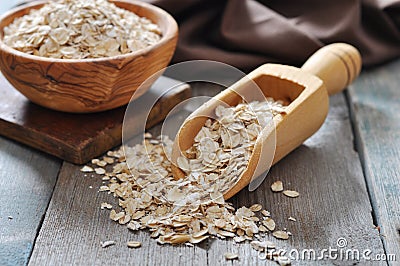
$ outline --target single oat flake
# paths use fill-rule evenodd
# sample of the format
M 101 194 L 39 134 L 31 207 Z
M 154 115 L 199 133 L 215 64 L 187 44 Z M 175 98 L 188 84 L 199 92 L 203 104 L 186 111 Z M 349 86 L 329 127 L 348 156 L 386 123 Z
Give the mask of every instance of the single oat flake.
M 275 231 L 274 233 L 273 231 L 273 236 L 278 239 L 282 239 L 285 240 L 289 239 L 289 234 L 287 232 L 283 231 Z
M 279 192 L 283 191 L 283 185 L 282 181 L 275 181 L 271 186 L 271 190 L 274 192 Z
M 238 254 L 234 253 L 228 253 L 230 252 L 226 253 L 225 252 L 224 256 L 226 260 L 234 260 L 239 258 Z
M 107 162 L 102 160 L 99 160 L 97 164 L 97 165 L 101 167 L 105 167 L 107 164 Z
M 270 218 L 267 218 L 262 222 L 263 224 L 268 230 L 273 231 L 275 230 L 276 224 L 274 220 Z
M 300 195 L 299 192 L 291 190 L 285 190 L 284 192 L 283 190 L 283 194 L 288 197 L 295 198 L 299 196 Z
M 99 168 L 96 168 L 94 169 L 96 174 L 102 175 L 106 173 L 105 169 L 103 168 L 97 167 Z
M 254 212 L 257 212 L 262 210 L 262 205 L 260 204 L 256 204 L 252 205 L 249 209 Z
M 95 171 L 94 170 L 92 167 L 88 166 L 83 166 L 80 170 L 80 171 L 86 173 Z
M 142 243 L 138 241 L 128 241 L 127 244 L 128 247 L 131 248 L 138 248 L 142 246 Z
M 262 210 L 261 212 L 263 216 L 268 217 L 270 216 L 270 212 L 266 210 Z
M 117 243 L 114 241 L 104 241 L 106 242 L 101 242 L 101 246 L 102 248 L 106 248 L 110 246 L 114 245 Z
M 112 205 L 108 203 L 104 202 L 102 203 L 101 204 L 101 209 L 112 209 Z

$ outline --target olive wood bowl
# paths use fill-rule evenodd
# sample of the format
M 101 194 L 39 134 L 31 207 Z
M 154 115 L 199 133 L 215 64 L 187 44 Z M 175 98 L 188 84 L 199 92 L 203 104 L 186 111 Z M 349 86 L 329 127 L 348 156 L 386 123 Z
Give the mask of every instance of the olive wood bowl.
M 178 27 L 174 18 L 162 9 L 146 3 L 127 0 L 111 1 L 117 6 L 131 11 L 142 17 L 146 17 L 159 26 L 162 33 L 162 38 L 158 43 L 137 51 L 121 55 L 111 57 L 88 59 L 56 59 L 37 56 L 18 51 L 4 44 L 3 39 L 3 29 L 15 19 L 28 13 L 32 9 L 37 9 L 43 6 L 46 2 L 37 2 L 11 10 L 0 18 L 0 70 L 9 82 L 19 91 L 34 103 L 55 110 L 78 113 L 87 113 L 108 110 L 127 104 L 136 90 L 140 87 L 140 92 L 135 93 L 135 99 L 146 91 L 157 76 L 155 76 L 143 86 L 140 85 L 154 74 L 161 75 L 162 70 L 167 66 L 171 59 L 175 50 L 178 34 Z

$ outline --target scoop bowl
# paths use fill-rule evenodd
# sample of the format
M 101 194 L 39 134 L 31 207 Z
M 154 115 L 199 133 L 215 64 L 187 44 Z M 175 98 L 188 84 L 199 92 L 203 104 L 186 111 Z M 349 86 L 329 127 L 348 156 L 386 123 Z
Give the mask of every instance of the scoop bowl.
M 285 112 L 274 117 L 273 122 L 268 125 L 260 132 L 245 170 L 239 177 L 238 181 L 224 193 L 224 198 L 228 199 L 234 195 L 264 173 L 269 170 L 270 166 L 275 164 L 300 145 L 320 128 L 326 118 L 329 107 L 329 96 L 344 90 L 358 75 L 361 68 L 361 57 L 357 49 L 349 44 L 341 43 L 336 43 L 323 47 L 311 56 L 301 68 L 276 64 L 264 64 L 228 88 L 224 90 L 192 113 L 183 123 L 176 136 L 172 152 L 172 171 L 175 179 L 184 178 L 185 174 L 177 165 L 177 158 L 193 145 L 195 137 L 203 126 L 206 120 L 215 109 L 222 102 L 230 106 L 235 106 L 242 101 L 247 102 L 259 89 L 265 97 L 271 97 L 276 100 L 280 100 L 286 105 Z M 249 86 L 253 81 L 258 87 Z

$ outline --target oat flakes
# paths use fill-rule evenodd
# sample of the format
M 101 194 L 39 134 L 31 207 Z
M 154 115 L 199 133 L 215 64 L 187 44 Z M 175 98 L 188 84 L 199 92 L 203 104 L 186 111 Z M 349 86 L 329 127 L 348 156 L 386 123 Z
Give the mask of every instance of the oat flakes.
M 31 10 L 29 14 L 16 19 L 4 29 L 4 43 L 9 46 L 19 51 L 38 56 L 65 59 L 74 59 L 97 58 L 115 56 L 136 51 L 157 43 L 161 37 L 161 32 L 159 27 L 146 18 L 138 16 L 132 12 L 118 7 L 114 4 L 105 0 L 59 0 L 49 2 L 39 9 Z

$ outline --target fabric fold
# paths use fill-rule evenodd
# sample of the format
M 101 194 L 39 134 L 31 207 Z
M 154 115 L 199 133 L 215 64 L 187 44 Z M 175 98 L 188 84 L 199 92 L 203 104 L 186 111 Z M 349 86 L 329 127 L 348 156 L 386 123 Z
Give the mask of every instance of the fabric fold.
M 300 66 L 315 51 L 324 45 L 335 42 L 347 42 L 358 48 L 362 54 L 364 66 L 370 66 L 382 63 L 400 56 L 400 0 L 341 0 L 331 1 L 309 0 L 288 1 L 260 0 L 221 0 L 217 1 L 205 0 L 189 0 L 185 1 L 171 0 L 145 0 L 168 10 L 177 20 L 180 27 L 180 35 L 177 49 L 172 62 L 177 62 L 196 59 L 206 59 L 224 62 L 245 70 L 251 70 L 264 63 L 275 62 Z

